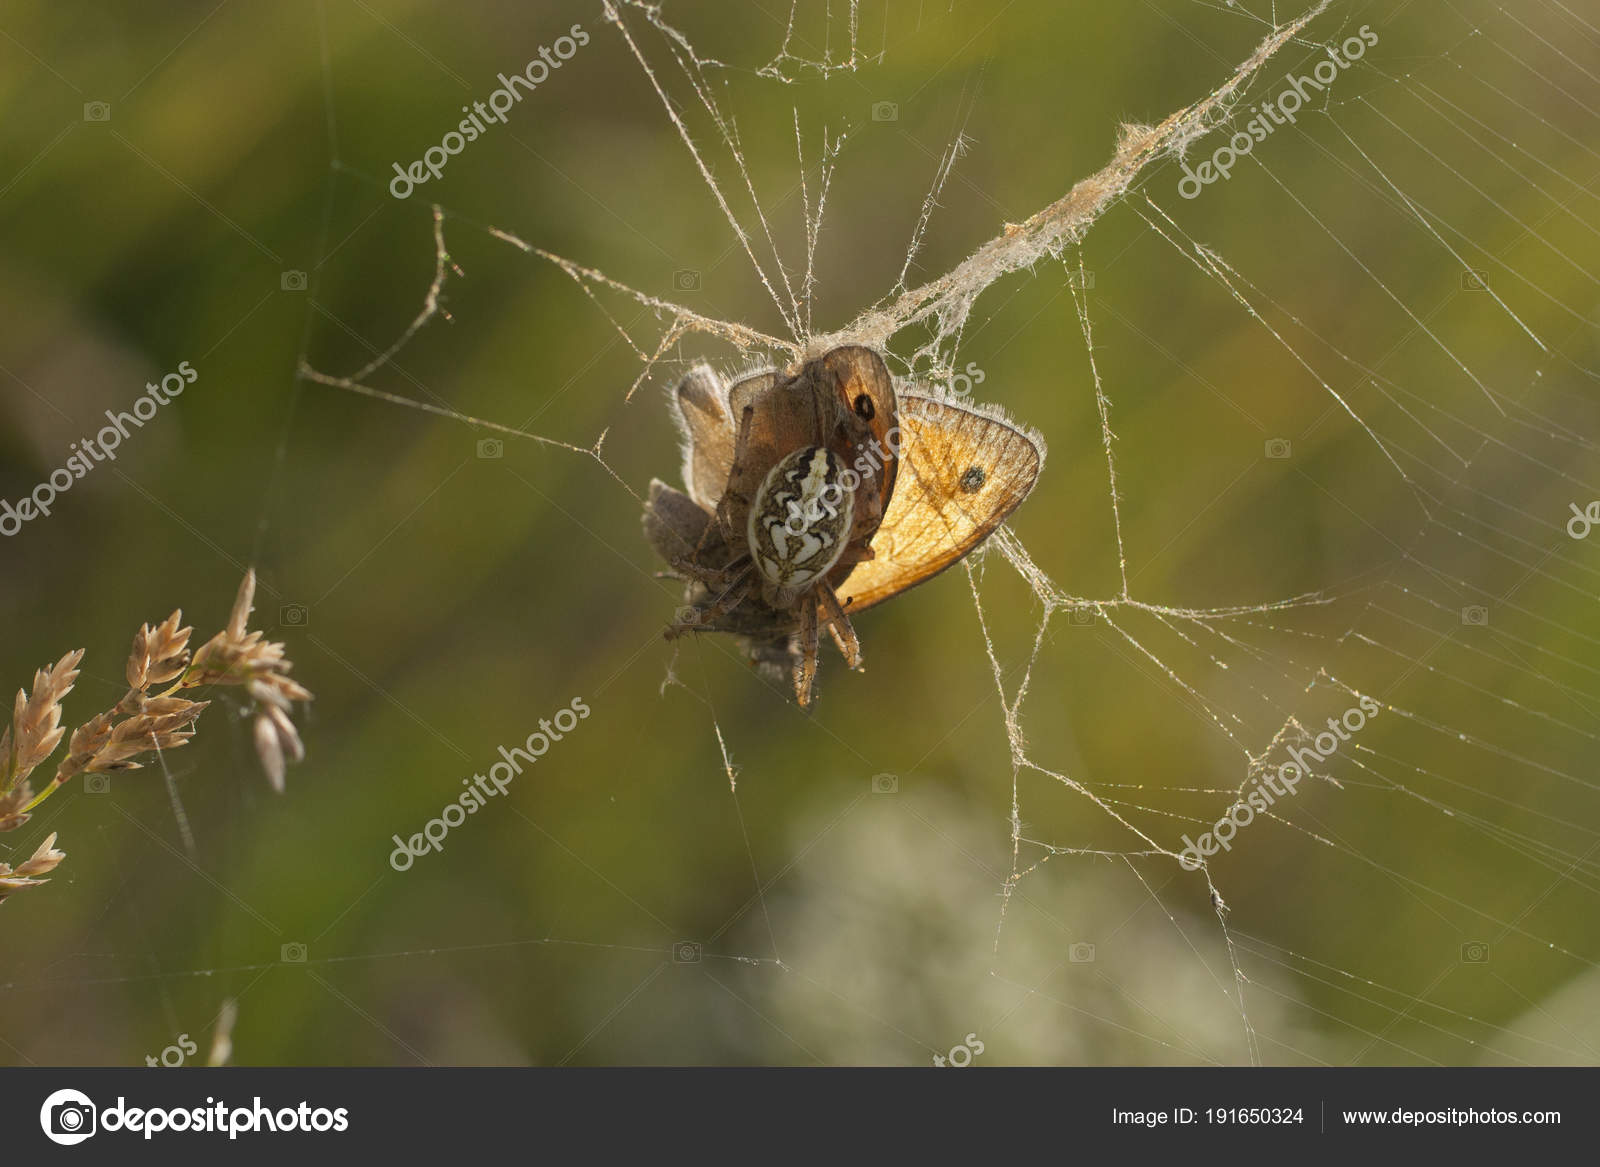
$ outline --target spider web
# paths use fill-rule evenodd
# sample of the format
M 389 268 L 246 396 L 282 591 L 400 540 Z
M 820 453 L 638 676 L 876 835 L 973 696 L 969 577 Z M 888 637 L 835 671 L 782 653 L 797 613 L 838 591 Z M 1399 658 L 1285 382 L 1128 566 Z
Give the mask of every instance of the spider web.
M 878 346 L 906 380 L 947 388 L 977 355 L 990 375 L 977 393 L 1044 431 L 1053 453 L 1035 496 L 963 568 L 894 603 L 864 637 L 866 652 L 915 651 L 953 679 L 979 665 L 988 694 L 932 734 L 913 709 L 854 723 L 896 740 L 898 795 L 873 794 L 786 823 L 759 795 L 767 729 L 718 714 L 723 646 L 707 640 L 671 660 L 660 700 L 694 708 L 727 789 L 751 890 L 740 912 L 704 940 L 719 1059 L 885 1061 L 941 1055 L 973 1034 L 986 1061 L 1592 1062 L 1600 1055 L 1592 903 L 1598 884 L 1593 746 L 1599 732 L 1593 554 L 1567 533 L 1568 505 L 1600 497 L 1592 480 L 1597 163 L 1600 26 L 1563 0 L 1525 6 L 1187 3 L 1155 14 L 1184 28 L 1217 87 L 1116 133 L 1110 157 L 1037 211 L 973 241 L 945 240 L 949 204 L 984 203 L 965 174 L 997 62 L 961 92 L 955 126 L 903 190 L 883 194 L 908 242 L 876 303 L 831 311 L 828 224 L 838 222 L 865 116 L 831 123 L 808 103 L 879 70 L 898 42 L 870 4 L 791 5 L 775 53 L 714 59 L 655 6 L 619 0 L 603 12 L 686 154 L 762 299 L 728 320 L 541 246 L 534 231 L 485 226 L 447 204 L 432 211 L 434 277 L 415 320 L 350 374 L 301 363 L 302 380 L 537 444 L 590 464 L 637 501 L 642 474 L 608 452 L 609 430 L 576 443 L 390 388 L 404 349 L 448 313 L 461 235 L 493 239 L 563 275 L 638 361 L 628 400 L 710 356 L 731 373 L 853 342 Z M 1179 161 L 1198 166 L 1283 86 L 1370 20 L 1382 45 L 1195 201 L 1178 195 Z M 1182 847 L 1365 697 L 1381 711 L 1198 872 L 1180 863 Z M 549 937 L 335 957 L 406 962 L 528 944 L 624 958 L 634 945 Z M 903 615 L 935 587 L 969 593 L 969 645 Z M 1009 346 L 1052 352 L 1065 384 L 1035 392 L 1004 377 Z M 618 1000 L 607 998 L 568 1060 L 587 1058 L 637 995 L 653 990 L 669 958 Z M 985 774 L 979 806 L 915 777 L 940 766 Z M 878 759 L 819 718 L 795 748 Z M 1174 320 L 1153 320 L 1118 288 L 1170 285 Z M 772 125 L 785 113 L 788 195 L 772 197 Z M 333 986 L 325 964 L 318 982 L 419 1061 L 426 1054 Z M 174 975 L 261 977 L 270 966 L 243 964 Z M 1227 374 L 1242 353 L 1271 383 L 1237 384 Z M 1303 895 L 1311 904 L 1298 925 L 1271 910 Z M 847 680 L 829 676 L 823 708 L 848 702 Z M 1149 416 L 1148 388 L 1174 417 Z M 1304 255 L 1290 280 L 1281 250 Z
M 1259 255 L 1239 259 L 1175 192 L 1178 158 L 1196 164 L 1248 120 L 1292 68 L 1308 69 L 1364 22 L 1361 7 L 1316 5 L 1292 16 L 1201 4 L 1257 43 L 1214 91 L 1153 125 L 1123 126 L 1112 161 L 933 280 L 911 280 L 969 142 L 959 129 L 937 160 L 894 288 L 840 330 L 816 332 L 812 309 L 826 212 L 852 129 L 810 131 L 794 107 L 804 262 L 787 263 L 731 106 L 730 65 L 705 56 L 652 5 L 608 4 L 605 18 L 649 83 L 782 328 L 711 318 L 496 228 L 490 235 L 558 267 L 612 323 L 642 366 L 627 395 L 653 379 L 669 383 L 701 353 L 683 347 L 695 335 L 726 343 L 749 361 L 787 362 L 847 342 L 875 345 L 918 383 L 947 386 L 964 364 L 979 296 L 1020 272 L 1069 292 L 1100 446 L 1115 588 L 1075 595 L 1028 551 L 1029 507 L 965 567 L 1009 750 L 1009 871 L 979 868 L 998 880 L 986 973 L 1010 994 L 986 1016 L 975 999 L 954 1028 L 998 1032 L 1016 1012 L 1043 1002 L 1091 1020 L 1041 1046 L 1014 1034 L 1009 1056 L 1024 1059 L 1383 1060 L 1484 1056 L 1511 1061 L 1592 1060 L 1597 1047 L 1564 1016 L 1537 1016 L 1525 1032 L 1454 1009 L 1440 987 L 1469 957 L 1445 950 L 1433 985 L 1385 983 L 1382 962 L 1338 957 L 1338 947 L 1255 935 L 1235 922 L 1233 899 L 1258 900 L 1260 881 L 1302 864 L 1420 904 L 1445 933 L 1547 963 L 1525 983 L 1549 983 L 1594 968 L 1583 940 L 1536 919 L 1543 898 L 1594 894 L 1593 780 L 1579 760 L 1596 739 L 1595 673 L 1563 596 L 1591 599 L 1596 571 L 1563 530 L 1563 501 L 1600 495 L 1580 469 L 1594 449 L 1576 402 L 1592 385 L 1594 191 L 1571 167 L 1600 158 L 1563 126 L 1590 122 L 1600 30 L 1565 3 L 1541 3 L 1525 16 L 1453 6 L 1421 23 L 1430 46 L 1402 69 L 1374 55 L 1284 135 L 1317 153 L 1330 175 L 1324 189 L 1281 181 L 1268 144 L 1239 165 L 1233 184 L 1267 206 L 1259 229 L 1349 268 L 1376 320 L 1367 334 L 1342 327 L 1331 306 L 1266 281 Z M 1310 481 L 1310 499 L 1371 530 L 1377 550 L 1304 591 L 1207 605 L 1160 602 L 1144 595 L 1129 567 L 1152 524 L 1127 517 L 1129 475 L 1151 473 L 1117 430 L 1129 388 L 1120 348 L 1096 340 L 1110 328 L 1161 345 L 1095 293 L 1086 241 L 1103 215 L 1121 219 L 1122 246 L 1158 271 L 1189 270 L 1185 292 L 1282 354 L 1286 394 L 1321 394 L 1324 408 L 1309 430 L 1343 421 L 1341 456 L 1380 487 Z M 746 959 L 793 975 L 739 999 L 781 1028 L 824 1000 L 854 1018 L 816 1058 L 884 1057 L 882 1040 L 852 1038 L 862 1018 L 926 1047 L 891 1021 L 895 961 L 855 906 L 813 883 L 780 914 L 751 853 L 753 905 L 774 955 Z M 1077 747 L 1035 744 L 1051 714 L 1036 695 L 1042 672 L 1060 672 L 1061 634 L 1091 625 L 1095 646 L 1136 680 L 1123 695 L 1190 716 L 1212 782 L 1152 772 L 1133 782 L 1086 761 Z M 1260 779 L 1365 696 L 1382 715 L 1239 838 L 1273 857 L 1266 866 L 1215 860 L 1193 873 L 1179 863 L 1180 835 L 1205 831 Z M 1487 850 L 1528 878 L 1523 908 L 1430 878 L 1406 858 L 1410 846 L 1356 832 L 1363 815 L 1394 806 L 1424 833 Z M 778 54 L 753 75 L 778 86 L 870 70 L 883 56 L 862 51 L 859 4 L 822 22 L 845 42 L 811 59 L 796 53 L 798 2 Z M 1142 921 L 1118 965 L 1120 978 L 1047 988 L 1097 935 L 1103 952 L 1118 910 Z M 875 843 L 842 883 L 905 867 L 927 882 L 927 864 L 884 857 L 911 848 L 904 819 L 875 821 Z M 703 702 L 736 806 L 744 726 L 723 723 L 707 690 L 673 675 Z M 963 853 L 980 850 L 987 823 L 934 803 L 915 817 Z M 1465 282 L 1455 290 L 1408 288 L 1403 262 L 1444 251 Z M 852 969 L 853 990 L 779 955 L 778 915 L 792 924 L 781 945 Z M 436 313 L 449 266 L 444 212 L 435 210 L 437 280 L 406 340 Z M 400 345 L 348 378 L 305 369 L 307 378 L 398 401 L 366 384 Z M 1109 903 L 1098 928 L 1068 928 L 1061 898 Z M 971 900 L 962 879 L 935 894 L 903 883 L 901 899 Z M 634 491 L 604 456 L 604 433 L 588 449 L 560 442 Z M 998 560 L 1033 601 L 1026 622 L 996 574 Z M 937 959 L 974 971 L 971 935 Z M 1359 229 L 1349 204 L 1383 220 L 1383 237 Z M 1310 1020 L 1334 1021 L 1339 1040 L 1309 1035 Z M 1137 745 L 1123 744 L 1120 766 L 1140 770 Z M 473 423 L 547 443 L 554 440 L 473 418 Z M 1222 184 L 1200 202 L 1247 197 Z M 857 945 L 885 959 L 864 974 Z

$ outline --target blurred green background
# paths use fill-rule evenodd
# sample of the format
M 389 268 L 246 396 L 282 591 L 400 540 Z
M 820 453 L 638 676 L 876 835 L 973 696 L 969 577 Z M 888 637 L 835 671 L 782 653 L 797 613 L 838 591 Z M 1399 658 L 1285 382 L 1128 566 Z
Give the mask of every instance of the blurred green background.
M 748 670 L 725 641 L 662 642 L 679 597 L 640 537 L 638 493 L 679 471 L 664 389 L 702 357 L 734 372 L 756 357 L 690 334 L 626 397 L 669 318 L 507 246 L 490 226 L 714 318 L 784 329 L 642 70 L 598 3 L 206 2 L 161 5 L 8 3 L 0 13 L 0 497 L 17 500 L 65 459 L 68 445 L 186 359 L 199 381 L 19 535 L 1 541 L 5 685 L 75 646 L 89 650 L 69 724 L 115 702 L 132 631 L 181 605 L 201 637 L 220 627 L 246 564 L 260 571 L 257 624 L 282 641 L 317 699 L 302 722 L 309 755 L 277 798 L 261 779 L 238 703 L 223 694 L 169 768 L 196 844 L 191 855 L 159 766 L 55 797 L 0 849 L 14 863 L 54 830 L 68 858 L 51 881 L 0 908 L 0 1060 L 135 1065 L 189 1034 L 204 1049 L 224 999 L 238 999 L 238 1063 L 924 1063 L 976 1034 L 984 1063 L 1582 1063 L 1600 1056 L 1595 552 L 1562 533 L 1568 503 L 1594 499 L 1597 265 L 1593 82 L 1600 40 L 1562 5 L 1336 5 L 1262 74 L 1238 114 L 1369 21 L 1381 44 L 1311 112 L 1193 202 L 1166 160 L 1083 241 L 1096 367 L 1110 402 L 1130 595 L 1147 604 L 1206 610 L 1312 595 L 1326 602 L 1199 621 L 1125 605 L 1051 615 L 1003 560 L 977 569 L 993 662 L 965 572 L 954 571 L 857 621 L 869 670 L 852 676 L 829 651 L 810 716 Z M 1217 86 L 1266 34 L 1273 5 L 862 2 L 856 70 L 779 63 L 787 5 L 668 3 L 741 139 L 751 184 L 792 274 L 804 272 L 804 202 L 818 199 L 822 142 L 845 130 L 816 254 L 815 330 L 833 331 L 893 289 L 942 155 L 965 143 L 906 281 L 932 279 L 1105 163 L 1124 121 L 1154 123 Z M 1051 455 L 1011 528 L 1066 595 L 1109 602 L 1122 591 L 1093 378 L 1066 273 L 1076 250 L 994 285 L 979 301 L 954 355 L 985 370 L 980 393 L 1044 433 Z M 1316 727 L 1354 704 L 1352 688 L 1386 708 L 1275 821 L 1257 821 L 1203 878 L 1160 855 L 1223 814 L 1253 755 L 1277 765 L 1290 719 Z M 446 307 L 370 385 L 587 450 L 605 433 L 604 460 L 491 431 L 297 379 L 298 362 L 342 376 L 390 345 L 417 313 L 434 268 L 429 200 L 445 208 Z M 403 874 L 387 858 L 491 761 L 576 697 L 593 713 L 496 800 Z M 392 175 L 576 23 L 590 43 L 407 201 L 389 196 Z M 743 178 L 656 29 L 630 9 L 623 16 L 747 229 L 761 238 Z M 852 21 L 800 0 L 788 47 L 794 58 L 846 60 Z M 995 673 L 1026 737 L 1028 765 L 1015 766 Z M 1233 291 L 1194 266 L 1195 241 L 1231 264 Z

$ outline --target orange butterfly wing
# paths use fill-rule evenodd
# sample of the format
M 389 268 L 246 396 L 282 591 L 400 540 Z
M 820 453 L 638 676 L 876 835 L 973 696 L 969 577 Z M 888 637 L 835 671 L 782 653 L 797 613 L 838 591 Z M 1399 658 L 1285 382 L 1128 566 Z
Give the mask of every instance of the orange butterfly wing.
M 980 545 L 1031 492 L 1044 462 L 1044 441 L 993 413 L 942 399 L 904 393 L 899 396 L 899 466 L 890 505 L 871 544 L 876 558 L 858 564 L 837 589 L 838 598 L 850 614 L 875 605 L 946 570 Z

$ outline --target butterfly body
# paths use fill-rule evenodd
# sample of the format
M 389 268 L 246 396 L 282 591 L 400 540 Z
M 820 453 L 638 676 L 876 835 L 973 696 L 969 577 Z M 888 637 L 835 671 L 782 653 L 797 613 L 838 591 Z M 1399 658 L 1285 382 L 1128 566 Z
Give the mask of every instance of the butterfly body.
M 860 668 L 860 649 L 849 617 L 942 572 L 979 546 L 1032 489 L 1044 459 L 1043 441 L 991 409 L 920 393 L 898 392 L 881 356 L 864 346 L 843 346 L 806 363 L 796 373 L 755 372 L 727 386 L 705 365 L 692 370 L 677 386 L 678 417 L 684 438 L 684 492 L 652 481 L 643 523 L 649 542 L 687 580 L 686 607 L 667 635 L 716 630 L 741 636 L 751 661 L 769 672 L 790 671 L 799 704 L 810 704 L 820 629 L 826 628 L 852 668 Z

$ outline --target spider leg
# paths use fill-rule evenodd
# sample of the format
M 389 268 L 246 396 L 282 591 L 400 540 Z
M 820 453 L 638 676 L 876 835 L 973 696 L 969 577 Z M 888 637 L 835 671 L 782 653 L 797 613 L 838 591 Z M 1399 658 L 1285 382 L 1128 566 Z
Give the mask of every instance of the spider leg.
M 830 635 L 850 669 L 859 671 L 864 667 L 858 638 L 832 586 L 823 581 L 817 588 L 820 606 L 827 612 L 827 627 Z
M 812 697 L 812 688 L 817 669 L 819 636 L 816 605 L 808 599 L 799 606 L 800 624 L 799 636 L 801 655 L 795 663 L 793 677 L 796 700 L 803 710 L 810 707 Z
M 874 560 L 877 554 L 871 546 L 853 545 L 846 548 L 835 565 L 835 570 L 842 566 L 852 566 L 859 563 Z
M 753 569 L 753 564 L 748 564 L 734 575 L 726 587 L 708 607 L 694 610 L 692 621 L 675 621 L 668 629 L 666 635 L 669 640 L 689 632 L 697 631 L 709 625 L 743 601 L 751 593 L 748 579 Z
M 724 588 L 744 577 L 750 569 L 749 555 L 741 555 L 721 568 L 714 568 L 692 559 L 682 558 L 672 560 L 672 566 L 677 574 L 675 578 L 694 579 L 704 584 L 711 589 Z
M 747 513 L 751 500 L 743 489 L 734 485 L 743 479 L 745 462 L 749 452 L 749 437 L 755 411 L 753 406 L 747 404 L 742 411 L 735 447 L 735 454 L 728 485 L 718 503 L 716 515 L 717 524 L 727 537 L 737 537 L 741 542 L 744 538 L 743 531 L 735 530 L 736 524 L 732 521 L 730 503 L 737 500 Z
M 830 434 L 829 423 L 837 412 L 837 405 L 832 392 L 813 392 L 809 395 L 813 410 L 814 444 L 827 444 L 831 435 L 837 443 L 847 437 L 844 420 L 838 420 Z

